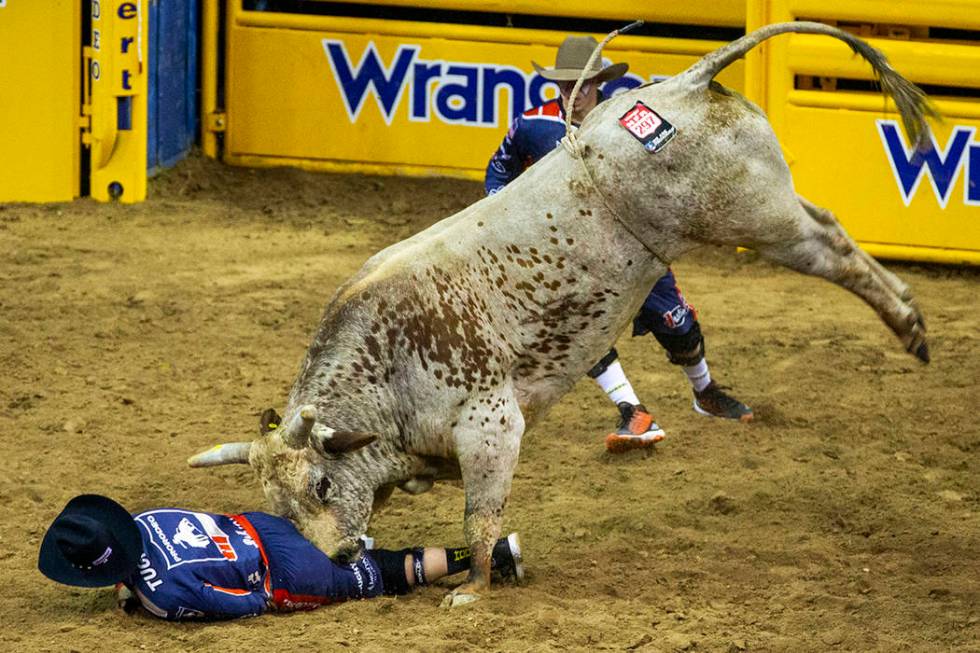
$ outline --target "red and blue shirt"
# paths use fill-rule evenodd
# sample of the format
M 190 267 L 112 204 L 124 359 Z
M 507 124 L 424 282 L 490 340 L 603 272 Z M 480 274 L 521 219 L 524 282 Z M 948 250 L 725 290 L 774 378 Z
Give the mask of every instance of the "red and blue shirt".
M 488 194 L 494 194 L 519 176 L 524 170 L 554 149 L 565 135 L 565 114 L 560 98 L 556 98 L 525 112 L 513 122 L 501 145 L 491 159 L 486 170 L 485 181 L 485 190 Z
M 263 513 L 226 515 L 167 508 L 151 510 L 133 515 L 142 535 L 144 549 L 138 569 L 125 583 L 136 595 L 143 607 L 156 616 L 170 620 L 199 619 L 224 619 L 259 615 L 270 609 L 287 610 L 307 609 L 334 602 L 375 596 L 383 592 L 380 571 L 367 554 L 354 564 L 335 563 L 303 537 L 288 520 Z

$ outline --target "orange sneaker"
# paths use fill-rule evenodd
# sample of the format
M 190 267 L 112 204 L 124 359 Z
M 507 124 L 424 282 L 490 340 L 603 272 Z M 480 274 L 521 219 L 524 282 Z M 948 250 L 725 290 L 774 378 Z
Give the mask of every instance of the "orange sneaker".
M 642 404 L 634 405 L 627 402 L 622 402 L 617 405 L 622 416 L 617 431 L 607 435 L 605 441 L 607 451 L 614 453 L 621 453 L 633 449 L 651 447 L 665 438 L 665 431 L 655 422 L 653 417 Z

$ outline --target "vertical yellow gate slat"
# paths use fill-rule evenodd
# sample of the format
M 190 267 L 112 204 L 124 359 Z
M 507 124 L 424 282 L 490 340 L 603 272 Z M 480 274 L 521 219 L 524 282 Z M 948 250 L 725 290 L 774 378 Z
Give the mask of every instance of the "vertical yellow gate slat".
M 90 66 L 92 111 L 91 134 L 91 197 L 101 201 L 117 199 L 125 204 L 145 200 L 147 173 L 147 84 L 149 68 L 148 12 L 146 0 L 92 0 L 92 61 Z

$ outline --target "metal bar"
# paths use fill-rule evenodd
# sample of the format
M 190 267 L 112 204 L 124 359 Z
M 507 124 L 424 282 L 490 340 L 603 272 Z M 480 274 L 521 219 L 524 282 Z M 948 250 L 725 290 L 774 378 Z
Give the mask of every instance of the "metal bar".
M 591 0 L 566 0 L 560 3 L 547 2 L 540 0 L 345 0 L 349 3 L 376 6 L 396 6 L 442 10 L 453 10 L 496 13 L 575 17 L 580 18 L 627 20 L 634 19 L 643 19 L 651 22 L 742 27 L 745 23 L 745 3 L 741 0 L 687 0 L 680 2 L 638 3 L 632 0 L 606 0 L 598 3 Z
M 888 57 L 891 64 L 905 76 L 918 83 L 980 88 L 980 45 L 976 46 L 933 42 L 902 41 L 878 39 L 868 39 L 869 43 L 884 52 Z M 793 35 L 787 40 L 786 47 L 789 68 L 793 73 L 823 76 L 863 79 L 873 79 L 873 70 L 863 59 L 857 56 L 842 42 L 817 35 Z
M 470 41 L 559 46 L 566 36 L 566 32 L 528 29 L 374 19 L 239 11 L 234 14 L 234 22 L 238 25 L 252 27 L 286 29 L 412 37 L 417 38 L 439 38 Z M 623 36 L 616 41 L 616 50 L 628 50 L 655 51 L 671 54 L 703 55 L 726 44 L 727 42 L 691 39 L 673 39 L 654 37 Z
M 262 155 L 224 153 L 223 162 L 233 165 L 248 167 L 274 167 L 289 166 L 311 171 L 339 172 L 394 176 L 429 177 L 447 177 L 479 181 L 484 179 L 485 170 L 439 166 L 425 166 L 406 164 L 375 164 L 347 161 L 297 158 Z
M 920 0 L 850 0 L 835 2 L 824 0 L 790 0 L 784 5 L 795 18 L 849 21 L 864 23 L 878 23 L 942 27 L 962 29 L 980 29 L 980 0 L 931 0 L 927 2 Z
M 980 265 L 980 251 L 972 250 L 962 250 L 928 247 L 858 242 L 860 246 L 871 255 L 877 258 L 904 260 L 910 260 L 957 265 Z
M 794 106 L 870 112 L 876 113 L 897 112 L 897 108 L 891 100 L 886 100 L 881 94 L 869 93 L 830 92 L 802 90 L 793 90 L 788 93 L 787 102 Z M 933 99 L 932 102 L 942 115 L 952 118 L 980 119 L 980 102 L 975 102 L 956 100 Z
M 207 128 L 207 117 L 218 110 L 217 106 L 219 13 L 219 0 L 203 0 L 202 14 L 201 45 L 202 64 L 201 69 L 201 117 L 202 127 L 201 132 L 202 148 L 206 156 L 217 159 L 217 135 Z

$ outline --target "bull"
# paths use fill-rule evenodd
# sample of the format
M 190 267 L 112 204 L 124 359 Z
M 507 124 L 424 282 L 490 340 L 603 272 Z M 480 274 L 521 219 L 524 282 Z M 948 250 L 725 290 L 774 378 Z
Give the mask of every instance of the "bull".
M 420 493 L 442 478 L 461 478 L 465 491 L 464 533 L 474 557 L 468 579 L 446 599 L 454 606 L 474 599 L 489 586 L 491 547 L 499 534 L 524 431 L 577 382 L 626 327 L 651 286 L 673 260 L 701 244 L 747 247 L 793 270 L 827 279 L 858 295 L 873 308 L 913 355 L 928 363 L 924 321 L 907 286 L 855 245 L 830 212 L 797 195 L 778 143 L 761 109 L 713 81 L 717 73 L 768 37 L 791 32 L 829 35 L 845 42 L 874 68 L 885 92 L 894 99 L 911 139 L 928 137 L 925 115 L 931 111 L 921 90 L 898 74 L 879 51 L 844 31 L 818 23 L 796 22 L 763 27 L 705 56 L 686 71 L 658 84 L 643 86 L 604 102 L 588 115 L 569 148 L 557 148 L 502 191 L 371 257 L 358 273 L 340 287 L 326 307 L 286 403 L 283 420 L 271 409 L 262 416 L 259 439 L 216 447 L 190 459 L 192 467 L 246 462 L 254 471 L 273 510 L 296 521 L 307 536 L 331 555 L 354 552 L 373 512 L 397 487 Z M 639 102 L 673 125 L 672 140 L 659 139 L 650 152 L 621 121 Z

